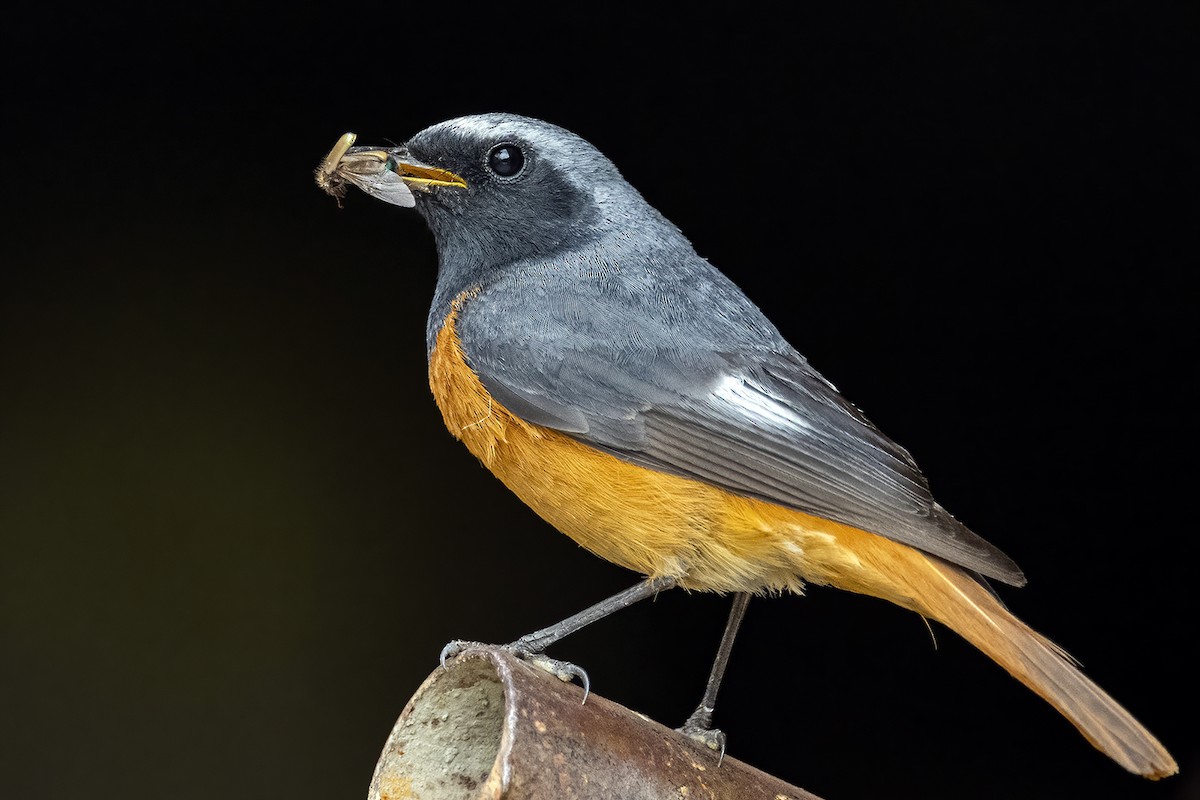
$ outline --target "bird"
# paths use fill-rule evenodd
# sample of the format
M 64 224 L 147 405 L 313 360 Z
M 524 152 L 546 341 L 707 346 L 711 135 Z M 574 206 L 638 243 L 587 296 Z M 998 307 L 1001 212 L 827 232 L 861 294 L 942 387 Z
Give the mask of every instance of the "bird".
M 644 577 L 637 585 L 568 619 L 520 638 L 507 647 L 565 679 L 588 677 L 579 667 L 545 656 L 547 647 L 599 618 L 672 587 L 733 595 L 733 607 L 701 703 L 679 730 L 724 755 L 725 735 L 712 724 L 716 697 L 737 630 L 751 597 L 826 585 L 888 601 L 953 629 L 1061 713 L 1091 744 L 1130 772 L 1155 780 L 1178 772 L 1175 760 L 1150 732 L 1084 674 L 1066 652 L 1010 613 L 989 581 L 1024 586 L 1026 577 L 1009 557 L 957 520 L 932 497 L 928 482 L 909 452 L 882 433 L 795 349 L 756 305 L 630 184 L 608 158 L 582 137 L 542 120 L 505 112 L 456 117 L 427 127 L 396 147 L 354 147 L 355 135 L 346 133 L 317 169 L 317 184 L 340 199 L 349 183 L 386 202 L 416 209 L 434 236 L 439 271 L 426 329 L 430 388 L 448 430 L 538 516 L 594 554 Z M 469 644 L 455 640 L 442 651 L 443 664 Z

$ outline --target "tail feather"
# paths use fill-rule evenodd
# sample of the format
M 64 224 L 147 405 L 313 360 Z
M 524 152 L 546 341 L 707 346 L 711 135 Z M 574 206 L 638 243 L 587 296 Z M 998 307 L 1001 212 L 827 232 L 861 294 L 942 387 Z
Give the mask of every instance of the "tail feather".
M 903 571 L 908 595 L 919 613 L 942 622 L 972 643 L 1063 714 L 1092 744 L 1129 771 L 1155 780 L 1178 772 L 1177 764 L 1168 752 L 1131 714 L 1080 672 L 1074 661 L 1065 651 L 1018 620 L 989 591 L 961 569 L 937 559 L 921 556 L 929 568 Z

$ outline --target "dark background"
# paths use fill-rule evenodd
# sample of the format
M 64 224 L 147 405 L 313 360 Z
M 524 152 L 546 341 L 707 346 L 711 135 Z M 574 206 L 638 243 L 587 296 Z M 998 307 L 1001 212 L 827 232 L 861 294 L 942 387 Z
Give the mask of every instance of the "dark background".
M 743 3 L 666 13 L 404 4 L 244 8 L 238 4 L 20 7 L 3 20 L 5 165 L 0 318 L 0 790 L 4 798 L 361 798 L 390 724 L 451 637 L 507 641 L 629 585 L 636 577 L 594 558 L 535 518 L 446 434 L 427 390 L 422 331 L 436 272 L 434 244 L 417 215 L 352 195 L 342 211 L 312 184 L 312 168 L 344 130 L 377 145 L 455 115 L 504 109 L 553 120 L 591 140 L 758 303 L 802 352 L 923 465 L 941 502 L 1020 562 L 1031 583 L 1002 594 L 1018 614 L 1068 649 L 1174 751 L 1184 774 L 1156 785 L 1128 776 L 1096 752 L 1056 713 L 951 633 L 939 628 L 936 651 L 918 616 L 831 589 L 752 603 L 717 714 L 734 755 L 829 798 L 1200 798 L 1200 739 L 1196 719 L 1194 344 L 1198 143 L 1194 122 L 1200 46 L 1196 14 L 1133 3 L 1028 4 L 961 2 L 764 14 Z M 582 632 L 553 651 L 588 667 L 595 691 L 675 726 L 697 702 L 729 601 L 674 592 Z

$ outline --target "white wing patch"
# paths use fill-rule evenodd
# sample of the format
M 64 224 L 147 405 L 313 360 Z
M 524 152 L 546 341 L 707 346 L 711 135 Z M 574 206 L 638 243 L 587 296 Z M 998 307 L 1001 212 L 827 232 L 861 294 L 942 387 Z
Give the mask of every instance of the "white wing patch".
M 722 377 L 712 394 L 715 401 L 737 411 L 737 416 L 745 418 L 752 422 L 757 418 L 774 427 L 783 426 L 807 429 L 812 427 L 808 420 L 799 415 L 789 406 L 771 397 L 740 375 L 727 375 Z

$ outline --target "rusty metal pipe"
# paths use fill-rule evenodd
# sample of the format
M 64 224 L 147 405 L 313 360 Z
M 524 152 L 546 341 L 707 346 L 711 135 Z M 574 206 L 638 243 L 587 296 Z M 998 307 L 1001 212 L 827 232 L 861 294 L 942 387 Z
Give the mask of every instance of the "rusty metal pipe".
M 717 800 L 751 798 L 771 800 L 820 800 L 813 795 L 728 756 L 719 765 L 716 754 L 658 723 L 595 694 L 582 703 L 582 690 L 523 662 L 498 647 L 468 648 L 444 669 L 437 668 L 412 696 L 387 740 L 370 785 L 368 800 Z

